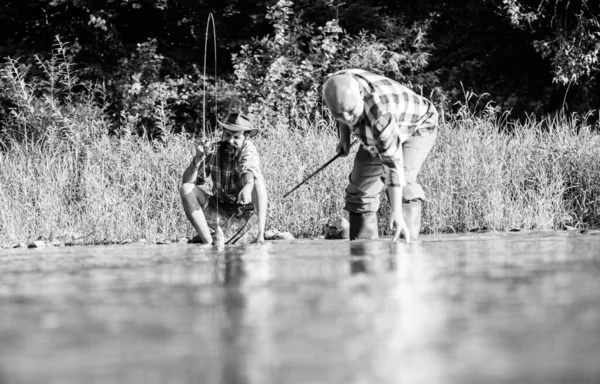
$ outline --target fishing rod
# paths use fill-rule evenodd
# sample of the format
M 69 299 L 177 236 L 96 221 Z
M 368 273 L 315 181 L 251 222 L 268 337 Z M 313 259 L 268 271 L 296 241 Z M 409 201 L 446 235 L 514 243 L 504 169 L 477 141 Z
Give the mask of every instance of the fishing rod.
M 319 168 L 297 185 L 291 190 L 284 195 L 283 198 L 285 198 L 301 186 L 318 173 L 328 166 L 334 161 L 342 155 L 342 152 L 341 152 L 337 154 L 331 159 L 329 161 Z M 355 140 L 350 144 L 349 148 L 350 148 L 358 141 L 356 140 Z
M 206 135 L 206 95 L 207 79 L 206 75 L 208 42 L 210 28 L 212 25 L 214 64 L 214 71 L 215 91 L 217 86 L 217 56 L 216 31 L 214 18 L 212 13 L 209 13 L 206 24 L 205 38 L 204 43 L 203 77 L 203 97 L 202 106 L 203 110 L 202 117 L 202 135 L 203 144 L 209 142 Z M 219 222 L 219 192 L 217 189 L 216 194 L 216 216 L 215 239 L 214 244 L 218 247 L 224 247 L 224 234 Z M 217 110 L 217 97 L 215 93 L 214 97 L 215 119 L 215 129 L 218 125 Z M 205 169 L 206 152 L 202 165 L 202 174 L 203 178 L 206 178 Z M 214 143 L 210 143 L 210 147 L 214 147 Z M 212 157 L 213 161 L 215 161 L 215 156 Z
M 207 60 L 208 40 L 210 27 L 212 26 L 213 42 L 214 70 L 215 87 L 216 87 L 217 73 L 217 56 L 216 33 L 214 18 L 212 12 L 207 16 L 204 44 L 203 73 L 203 82 L 202 115 L 202 144 L 208 143 L 212 147 L 215 143 L 209 143 L 206 133 L 206 95 L 207 79 L 206 74 Z M 215 128 L 217 125 L 217 119 L 216 115 L 217 111 L 217 98 L 215 94 L 214 100 L 215 104 L 214 106 L 215 114 Z M 202 179 L 206 178 L 204 162 L 205 158 L 202 161 Z

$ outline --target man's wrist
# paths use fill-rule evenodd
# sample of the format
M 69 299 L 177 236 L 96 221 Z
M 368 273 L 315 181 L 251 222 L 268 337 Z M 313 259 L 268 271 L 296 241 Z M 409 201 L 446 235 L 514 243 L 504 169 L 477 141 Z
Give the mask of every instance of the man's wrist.
M 198 160 L 196 156 L 195 155 L 192 159 L 192 162 L 195 168 L 198 168 L 200 165 L 203 158 L 204 157 L 200 157 Z

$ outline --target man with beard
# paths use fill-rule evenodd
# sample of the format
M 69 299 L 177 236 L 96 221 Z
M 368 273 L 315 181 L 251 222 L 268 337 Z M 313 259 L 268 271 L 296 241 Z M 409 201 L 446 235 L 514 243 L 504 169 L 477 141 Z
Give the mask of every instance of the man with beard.
M 210 228 L 216 229 L 217 225 L 224 226 L 223 230 L 227 239 L 236 241 L 241 238 L 253 237 L 256 242 L 263 243 L 267 204 L 267 195 L 265 183 L 260 168 L 260 161 L 257 149 L 250 139 L 257 134 L 258 129 L 253 127 L 248 117 L 239 113 L 231 113 L 224 122 L 218 121 L 223 130 L 221 141 L 215 144 L 212 151 L 207 154 L 204 145 L 197 145 L 194 157 L 183 174 L 180 194 L 186 216 L 198 234 L 189 242 L 208 244 L 213 244 Z M 212 195 L 198 187 L 206 182 L 202 177 L 205 171 L 209 175 L 212 182 Z M 203 166 L 204 172 L 198 171 Z

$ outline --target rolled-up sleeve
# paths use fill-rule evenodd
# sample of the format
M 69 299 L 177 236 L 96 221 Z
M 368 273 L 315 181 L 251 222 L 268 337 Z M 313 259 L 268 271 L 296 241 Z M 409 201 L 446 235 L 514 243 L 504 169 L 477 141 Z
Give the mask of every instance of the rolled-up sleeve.
M 260 160 L 257 148 L 253 143 L 248 140 L 247 139 L 241 151 L 239 163 L 239 171 L 242 175 L 248 172 L 252 172 L 255 177 L 259 176 L 261 172 L 260 167 Z
M 403 166 L 403 158 L 401 138 L 395 120 L 390 112 L 381 116 L 373 125 L 373 133 L 376 143 L 376 147 L 379 153 L 380 158 L 386 170 L 385 182 L 388 187 L 398 187 L 403 188 L 406 184 Z

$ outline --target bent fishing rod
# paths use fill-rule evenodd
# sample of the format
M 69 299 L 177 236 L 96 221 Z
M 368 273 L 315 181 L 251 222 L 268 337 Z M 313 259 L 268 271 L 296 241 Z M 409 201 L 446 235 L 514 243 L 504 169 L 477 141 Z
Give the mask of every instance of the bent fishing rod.
M 286 193 L 283 197 L 284 198 L 285 198 L 301 186 L 318 173 L 320 172 L 328 166 L 334 161 L 342 155 L 342 152 L 339 153 L 335 155 L 335 156 L 322 166 L 315 171 L 301 182 L 297 185 L 291 190 Z M 355 144 L 356 144 L 357 140 L 355 140 L 350 144 L 349 149 Z

